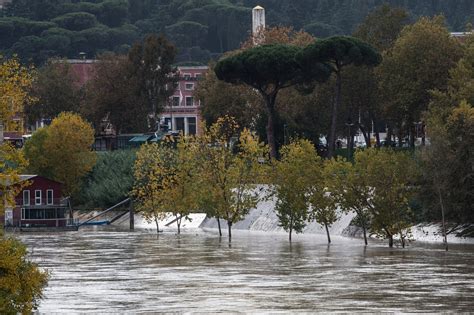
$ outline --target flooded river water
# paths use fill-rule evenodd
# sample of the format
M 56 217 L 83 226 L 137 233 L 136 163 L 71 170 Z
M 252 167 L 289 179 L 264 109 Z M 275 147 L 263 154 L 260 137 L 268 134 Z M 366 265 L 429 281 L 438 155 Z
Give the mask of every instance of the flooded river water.
M 413 245 L 406 249 L 388 249 L 385 243 L 372 243 L 367 248 L 363 246 L 362 241 L 335 237 L 329 247 L 324 236 L 297 236 L 290 246 L 286 235 L 254 232 L 235 232 L 230 248 L 226 238 L 220 240 L 214 232 L 188 231 L 179 236 L 172 233 L 159 235 L 138 230 L 133 233 L 102 229 L 50 234 L 23 234 L 18 237 L 29 246 L 32 259 L 51 272 L 51 277 L 38 311 L 46 313 L 55 312 L 63 313 L 84 312 L 116 313 L 155 312 L 225 312 L 354 311 L 379 312 L 383 311 L 406 312 L 468 312 L 474 310 L 474 246 L 452 246 L 448 253 L 439 246 Z

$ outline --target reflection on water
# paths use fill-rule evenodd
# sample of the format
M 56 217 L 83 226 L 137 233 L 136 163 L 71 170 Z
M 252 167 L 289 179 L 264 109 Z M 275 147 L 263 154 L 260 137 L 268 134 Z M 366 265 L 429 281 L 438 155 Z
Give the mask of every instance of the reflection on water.
M 290 246 L 286 235 L 257 233 L 236 232 L 230 248 L 225 237 L 221 241 L 214 233 L 201 231 L 189 232 L 179 236 L 172 234 L 154 235 L 143 231 L 123 232 L 100 230 L 82 230 L 78 232 L 50 234 L 23 234 L 19 237 L 30 247 L 32 259 L 53 273 L 40 306 L 40 312 L 102 312 L 219 311 L 267 312 L 280 311 L 393 311 L 407 312 L 472 311 L 474 307 L 474 246 L 453 247 L 447 253 L 437 246 L 412 246 L 406 249 L 388 249 L 385 244 L 374 243 L 365 248 L 360 240 L 335 238 L 329 247 L 324 236 L 298 236 Z

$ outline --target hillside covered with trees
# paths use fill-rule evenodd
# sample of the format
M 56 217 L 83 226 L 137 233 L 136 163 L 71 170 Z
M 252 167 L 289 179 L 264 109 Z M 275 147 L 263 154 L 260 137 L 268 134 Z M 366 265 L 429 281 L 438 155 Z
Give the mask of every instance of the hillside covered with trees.
M 164 33 L 179 49 L 178 61 L 183 62 L 196 61 L 205 63 L 212 58 L 218 56 L 224 52 L 238 48 L 247 37 L 251 28 L 251 8 L 258 4 L 266 8 L 266 21 L 269 26 L 282 25 L 304 30 L 317 37 L 325 37 L 338 34 L 351 34 L 371 10 L 385 2 L 393 6 L 403 7 L 411 14 L 410 19 L 414 21 L 419 17 L 443 14 L 451 31 L 463 31 L 468 23 L 473 23 L 474 2 L 470 0 L 420 0 L 416 1 L 404 0 L 304 0 L 297 1 L 285 0 L 95 0 L 84 1 L 78 0 L 43 0 L 39 1 L 12 0 L 0 13 L 0 54 L 9 56 L 16 54 L 24 61 L 32 61 L 39 64 L 52 57 L 77 57 L 80 52 L 85 52 L 90 59 L 99 53 L 109 51 L 120 53 L 126 53 L 133 43 L 141 39 L 148 33 Z

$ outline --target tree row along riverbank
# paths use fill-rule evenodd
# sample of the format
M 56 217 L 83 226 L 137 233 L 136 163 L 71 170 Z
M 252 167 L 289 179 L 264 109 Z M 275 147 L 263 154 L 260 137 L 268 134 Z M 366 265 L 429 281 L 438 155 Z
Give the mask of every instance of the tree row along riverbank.
M 233 228 L 240 231 L 250 231 L 272 233 L 285 235 L 287 234 L 279 224 L 278 218 L 274 210 L 275 200 L 267 200 L 259 203 L 256 208 L 252 209 L 244 219 L 236 223 Z M 410 242 L 443 243 L 443 237 L 440 223 L 428 222 L 412 226 L 411 231 Z M 342 237 L 357 238 L 363 239 L 362 229 L 350 224 L 355 214 L 343 214 L 330 228 L 331 235 Z M 185 230 L 201 229 L 206 230 L 218 230 L 217 220 L 214 218 L 207 218 L 204 213 L 194 213 L 190 215 L 191 221 L 184 220 L 181 227 Z M 474 244 L 474 237 L 459 237 L 455 235 L 473 226 L 463 226 L 448 235 L 448 242 L 459 244 Z M 324 236 L 326 233 L 324 227 L 316 222 L 309 222 L 304 229 L 302 234 L 307 235 L 319 234 Z M 156 231 L 156 226 L 154 222 L 148 222 L 139 214 L 135 214 L 135 228 L 140 229 L 144 229 Z M 159 221 L 160 229 L 162 228 L 164 232 L 175 232 L 177 225 L 172 223 L 174 216 L 170 214 Z M 127 214 L 112 225 L 119 226 L 128 227 L 129 217 Z M 77 214 L 86 217 L 88 216 L 85 211 L 78 211 Z M 221 219 L 221 225 L 224 226 L 225 222 Z M 374 235 L 370 237 L 374 240 L 377 239 Z

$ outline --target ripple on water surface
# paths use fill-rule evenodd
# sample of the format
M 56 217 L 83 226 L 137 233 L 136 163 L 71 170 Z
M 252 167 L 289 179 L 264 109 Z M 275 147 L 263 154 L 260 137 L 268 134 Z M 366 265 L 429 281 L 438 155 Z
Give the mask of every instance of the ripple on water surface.
M 374 243 L 365 248 L 361 241 L 334 237 L 332 245 L 327 246 L 325 238 L 319 235 L 297 236 L 290 247 L 286 235 L 242 232 L 235 231 L 231 247 L 224 236 L 221 240 L 211 232 L 195 231 L 180 235 L 170 234 L 155 235 L 142 231 L 130 232 L 86 230 L 76 232 L 49 234 L 23 234 L 19 237 L 29 246 L 32 259 L 51 272 L 51 278 L 39 310 L 43 312 L 149 312 L 166 311 L 263 312 L 286 311 L 384 311 L 407 312 L 472 311 L 474 307 L 474 246 L 453 247 L 446 254 L 441 247 L 416 245 L 405 249 L 388 249 L 385 244 Z

